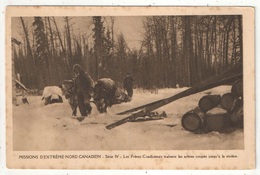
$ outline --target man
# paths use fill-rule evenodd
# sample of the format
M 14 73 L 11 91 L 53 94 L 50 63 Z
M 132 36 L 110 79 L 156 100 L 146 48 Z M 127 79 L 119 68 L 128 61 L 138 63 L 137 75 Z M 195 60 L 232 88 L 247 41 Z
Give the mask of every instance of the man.
M 131 77 L 129 73 L 126 73 L 126 75 L 123 82 L 123 87 L 127 92 L 127 94 L 131 99 L 133 95 L 133 81 L 134 81 L 132 77 Z
M 94 86 L 94 82 L 88 73 L 83 71 L 80 65 L 76 64 L 73 67 L 73 71 L 75 75 L 75 81 L 74 79 L 76 93 L 78 102 L 79 109 L 82 116 L 86 116 L 91 113 L 92 107 L 91 108 L 90 101 L 92 95 L 93 97 Z

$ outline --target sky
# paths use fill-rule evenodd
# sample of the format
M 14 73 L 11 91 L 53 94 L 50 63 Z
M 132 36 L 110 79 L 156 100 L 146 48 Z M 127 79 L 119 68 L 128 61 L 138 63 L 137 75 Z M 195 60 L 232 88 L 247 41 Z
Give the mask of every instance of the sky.
M 127 16 L 125 17 L 114 17 L 115 21 L 114 20 L 114 25 L 115 37 L 121 33 L 123 34 L 128 45 L 132 50 L 134 48 L 139 49 L 140 47 L 140 42 L 142 38 L 143 28 L 142 21 L 144 17 Z M 77 34 L 83 34 L 86 36 L 90 36 L 89 39 L 89 44 L 93 46 L 93 44 L 91 40 L 92 38 L 92 30 L 94 26 L 92 22 L 92 17 L 71 17 L 71 22 L 73 25 L 73 31 Z M 20 19 L 19 17 L 14 17 L 12 20 L 12 37 L 16 38 L 18 40 L 22 41 L 23 31 Z M 55 17 L 56 22 L 60 31 L 64 30 L 64 21 L 63 17 Z M 23 17 L 24 20 L 28 28 L 32 29 L 33 17 Z M 104 20 L 104 27 L 111 27 L 111 17 L 105 17 Z M 54 26 L 51 27 L 54 28 Z M 31 35 L 31 33 L 28 34 Z

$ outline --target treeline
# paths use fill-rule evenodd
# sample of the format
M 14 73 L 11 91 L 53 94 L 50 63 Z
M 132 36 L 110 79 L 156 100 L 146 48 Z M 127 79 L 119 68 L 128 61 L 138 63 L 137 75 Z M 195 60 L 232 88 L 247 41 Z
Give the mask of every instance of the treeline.
M 53 85 L 57 85 L 65 79 L 70 79 L 73 77 L 72 68 L 74 64 L 79 63 L 92 76 L 94 80 L 105 77 L 110 77 L 118 83 L 122 82 L 124 76 L 127 71 L 134 77 L 136 87 L 149 88 L 156 86 L 160 88 L 171 87 L 175 87 L 177 83 L 181 86 L 190 86 L 209 77 L 217 74 L 242 60 L 242 20 L 240 16 L 166 16 L 146 17 L 143 21 L 143 25 L 144 31 L 141 39 L 141 47 L 137 49 L 129 49 L 123 33 L 116 34 L 114 27 L 116 21 L 114 17 L 109 17 L 110 24 L 105 27 L 104 22 L 104 17 L 97 16 L 92 18 L 92 22 L 93 27 L 91 32 L 87 34 L 80 34 L 73 29 L 73 18 L 67 17 L 63 17 L 63 28 L 58 25 L 55 17 L 34 17 L 32 24 L 27 24 L 21 16 L 19 19 L 23 31 L 21 35 L 23 39 L 22 44 L 14 44 L 13 51 L 13 55 L 15 63 L 15 72 L 20 74 L 21 80 L 28 88 L 37 88 L 41 89 L 46 86 Z M 91 46 L 89 40 L 94 41 Z M 33 29 L 29 30 L 28 25 Z
M 144 70 L 144 74 L 140 71 L 139 78 L 143 83 L 142 87 L 146 85 L 150 87 L 156 83 L 159 87 L 175 87 L 176 83 L 182 86 L 191 86 L 205 79 L 218 74 L 229 67 L 242 61 L 242 21 L 241 16 L 167 16 L 147 17 L 144 23 L 145 32 L 141 50 L 142 55 L 140 61 L 140 65 Z

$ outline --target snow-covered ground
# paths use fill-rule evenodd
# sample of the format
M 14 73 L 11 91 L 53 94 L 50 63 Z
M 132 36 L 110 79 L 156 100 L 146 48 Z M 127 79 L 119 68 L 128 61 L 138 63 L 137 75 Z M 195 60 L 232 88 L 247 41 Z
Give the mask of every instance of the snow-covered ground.
M 41 100 L 41 97 L 33 96 L 27 97 L 31 105 L 23 104 L 13 107 L 13 138 L 14 150 L 18 151 L 27 150 L 27 151 L 48 150 L 53 151 L 58 150 L 62 151 L 69 150 L 73 151 L 78 150 L 205 150 L 240 149 L 244 149 L 244 137 L 243 130 L 239 129 L 227 134 L 223 133 L 212 132 L 207 134 L 197 134 L 191 133 L 183 129 L 181 125 L 181 118 L 184 113 L 196 107 L 200 98 L 204 95 L 209 92 L 213 94 L 222 94 L 230 92 L 230 86 L 222 86 L 183 98 L 160 108 L 156 111 L 165 111 L 169 117 L 162 120 L 158 120 L 141 122 L 129 122 L 108 131 L 105 126 L 127 116 L 128 115 L 115 115 L 116 113 L 157 100 L 171 96 L 188 88 L 172 89 L 159 89 L 159 94 L 151 94 L 149 91 L 135 90 L 132 102 L 115 105 L 108 109 L 108 114 L 99 114 L 94 105 L 92 103 L 93 109 L 91 115 L 80 122 L 78 120 L 71 118 L 71 110 L 68 102 L 64 98 L 64 103 L 58 103 L 45 106 Z

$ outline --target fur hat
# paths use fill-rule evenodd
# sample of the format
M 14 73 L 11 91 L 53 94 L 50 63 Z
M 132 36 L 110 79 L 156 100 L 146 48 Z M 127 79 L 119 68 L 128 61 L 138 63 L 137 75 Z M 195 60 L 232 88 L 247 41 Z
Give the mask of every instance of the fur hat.
M 73 67 L 73 70 L 74 74 L 76 69 L 81 70 L 81 66 L 79 64 L 75 64 Z

